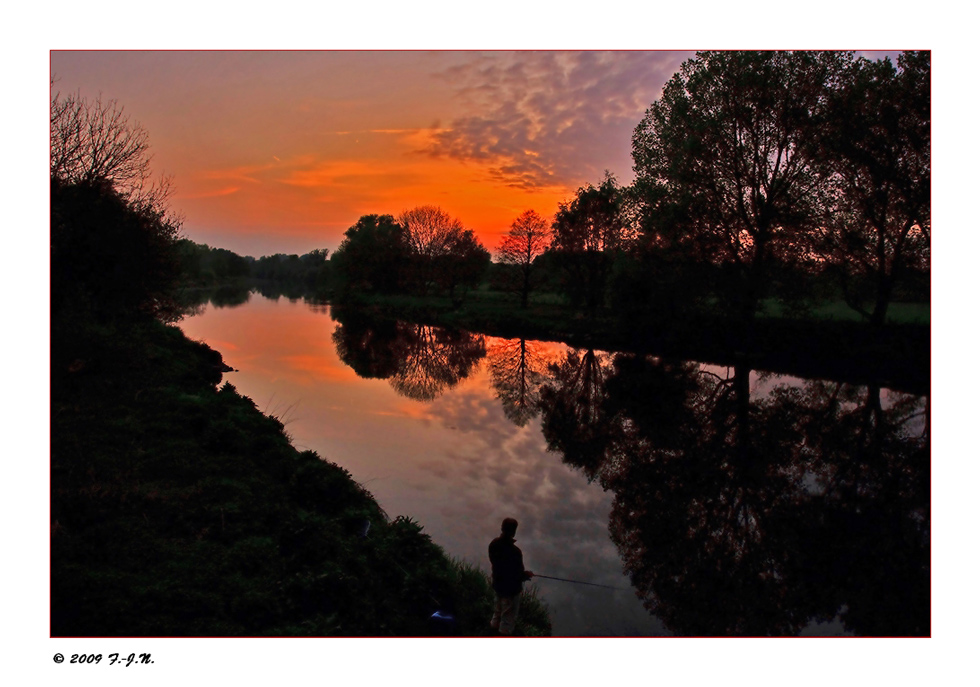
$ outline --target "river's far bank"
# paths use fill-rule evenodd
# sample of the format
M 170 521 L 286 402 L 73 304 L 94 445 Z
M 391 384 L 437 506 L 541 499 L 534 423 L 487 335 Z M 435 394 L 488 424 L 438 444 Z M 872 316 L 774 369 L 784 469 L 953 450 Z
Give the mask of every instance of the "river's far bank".
M 455 328 L 491 336 L 561 342 L 574 347 L 646 354 L 725 365 L 749 365 L 752 369 L 793 376 L 823 378 L 889 388 L 916 394 L 928 394 L 930 386 L 930 325 L 916 322 L 889 323 L 877 329 L 858 321 L 827 318 L 758 317 L 749 330 L 717 315 L 659 321 L 639 316 L 633 318 L 602 311 L 591 316 L 559 304 L 542 302 L 522 310 L 508 299 L 471 298 L 460 304 L 451 302 L 449 298 L 370 295 L 334 303 L 339 307 L 356 308 L 379 318 L 402 319 L 425 324 Z
M 154 322 L 106 325 L 52 322 L 51 417 L 51 636 L 379 636 L 488 635 L 493 596 L 485 574 L 474 566 L 450 558 L 411 518 L 388 514 L 344 468 L 293 447 L 280 419 L 263 415 L 251 400 L 220 379 L 226 368 L 219 353 L 185 337 L 179 329 Z M 532 592 L 523 607 L 520 631 L 527 635 L 549 635 L 551 622 Z M 455 619 L 452 624 L 432 618 L 436 610 Z

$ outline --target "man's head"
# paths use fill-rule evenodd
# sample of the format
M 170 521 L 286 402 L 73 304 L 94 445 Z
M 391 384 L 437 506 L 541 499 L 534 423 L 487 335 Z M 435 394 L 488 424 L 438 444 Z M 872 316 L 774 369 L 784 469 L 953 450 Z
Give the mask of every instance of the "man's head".
M 505 518 L 502 523 L 501 528 L 501 532 L 506 536 L 513 538 L 516 532 L 518 526 L 518 522 L 512 518 Z

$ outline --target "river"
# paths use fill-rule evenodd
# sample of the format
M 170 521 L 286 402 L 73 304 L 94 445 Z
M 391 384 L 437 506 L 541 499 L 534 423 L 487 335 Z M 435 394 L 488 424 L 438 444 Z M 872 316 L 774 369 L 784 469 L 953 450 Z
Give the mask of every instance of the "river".
M 501 339 L 402 322 L 378 322 L 355 311 L 254 294 L 241 306 L 207 305 L 180 323 L 186 334 L 215 348 L 234 369 L 224 377 L 265 412 L 281 418 L 295 446 L 343 466 L 373 494 L 390 517 L 410 516 L 450 555 L 489 569 L 486 550 L 504 517 L 515 517 L 527 569 L 591 585 L 539 578 L 534 584 L 550 610 L 555 636 L 760 635 L 920 635 L 929 633 L 929 469 L 927 398 L 824 380 L 807 380 L 656 357 L 574 349 L 558 343 Z

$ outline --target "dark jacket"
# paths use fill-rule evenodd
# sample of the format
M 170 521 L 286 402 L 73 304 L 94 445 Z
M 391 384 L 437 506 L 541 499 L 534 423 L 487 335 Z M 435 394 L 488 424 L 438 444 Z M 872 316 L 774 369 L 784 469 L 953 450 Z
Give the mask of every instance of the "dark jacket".
M 514 596 L 521 593 L 523 582 L 530 577 L 524 569 L 522 551 L 514 544 L 515 540 L 505 535 L 501 535 L 489 544 L 489 556 L 492 568 L 492 586 L 496 593 L 502 596 Z

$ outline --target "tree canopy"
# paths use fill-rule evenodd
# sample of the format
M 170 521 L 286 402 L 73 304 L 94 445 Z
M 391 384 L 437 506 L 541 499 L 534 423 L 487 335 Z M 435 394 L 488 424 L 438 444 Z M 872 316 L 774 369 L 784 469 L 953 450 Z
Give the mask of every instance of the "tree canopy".
M 346 231 L 344 239 L 333 255 L 331 263 L 344 294 L 354 289 L 384 293 L 393 293 L 403 286 L 405 265 L 409 251 L 408 235 L 403 225 L 399 224 L 391 215 L 365 215 Z
M 823 187 L 820 173 L 804 151 L 812 120 L 825 94 L 827 84 L 837 78 L 845 58 L 839 53 L 735 51 L 699 52 L 696 58 L 686 61 L 665 87 L 661 98 L 651 106 L 633 134 L 633 160 L 638 182 L 645 187 L 655 235 L 682 243 L 703 260 L 733 268 L 735 305 L 743 318 L 751 318 L 765 292 L 765 270 L 775 259 L 792 260 L 805 233 L 817 225 Z
M 816 252 L 837 276 L 848 304 L 875 325 L 882 325 L 897 280 L 910 271 L 925 271 L 929 268 L 931 215 L 930 56 L 926 51 L 901 53 L 896 68 L 889 59 L 874 61 L 861 58 L 850 64 L 844 78 L 830 91 L 827 107 L 819 123 L 818 135 L 813 137 L 814 157 L 832 169 L 836 203 L 830 204 L 816 244 Z
M 465 229 L 459 219 L 453 217 L 437 206 L 423 205 L 404 211 L 397 220 L 404 228 L 409 249 L 412 285 L 425 296 L 433 287 L 444 288 L 453 298 L 457 287 L 470 287 L 479 282 L 490 262 L 490 256 L 471 230 Z
M 673 264 L 696 262 L 717 269 L 719 304 L 749 322 L 765 297 L 797 297 L 796 285 L 784 282 L 788 275 L 831 270 L 838 275 L 847 302 L 875 324 L 881 324 L 896 281 L 909 271 L 929 269 L 929 53 L 901 53 L 897 70 L 888 59 L 870 61 L 847 52 L 725 51 L 700 53 L 683 64 L 633 132 L 633 155 L 636 180 L 631 191 L 645 252 L 672 257 Z
M 549 227 L 543 218 L 533 210 L 526 210 L 513 221 L 509 230 L 502 240 L 497 250 L 498 258 L 502 263 L 515 266 L 520 272 L 520 283 L 518 289 L 521 299 L 521 307 L 526 309 L 532 285 L 531 276 L 534 260 L 548 248 L 551 237 Z
M 115 100 L 91 102 L 79 96 L 62 97 L 56 93 L 50 102 L 50 126 L 52 314 L 56 316 L 69 310 L 85 310 L 103 318 L 128 317 L 146 314 L 170 321 L 180 316 L 174 292 L 179 270 L 177 253 L 180 219 L 172 213 L 167 203 L 171 190 L 169 178 L 152 182 L 147 132 L 129 120 Z
M 612 263 L 612 254 L 624 246 L 624 225 L 621 214 L 624 196 L 614 176 L 607 172 L 602 182 L 597 187 L 590 184 L 578 189 L 574 198 L 567 202 L 560 203 L 553 222 L 551 248 L 557 255 L 567 274 L 566 291 L 574 303 L 584 304 L 591 313 L 604 304 L 606 286 Z

